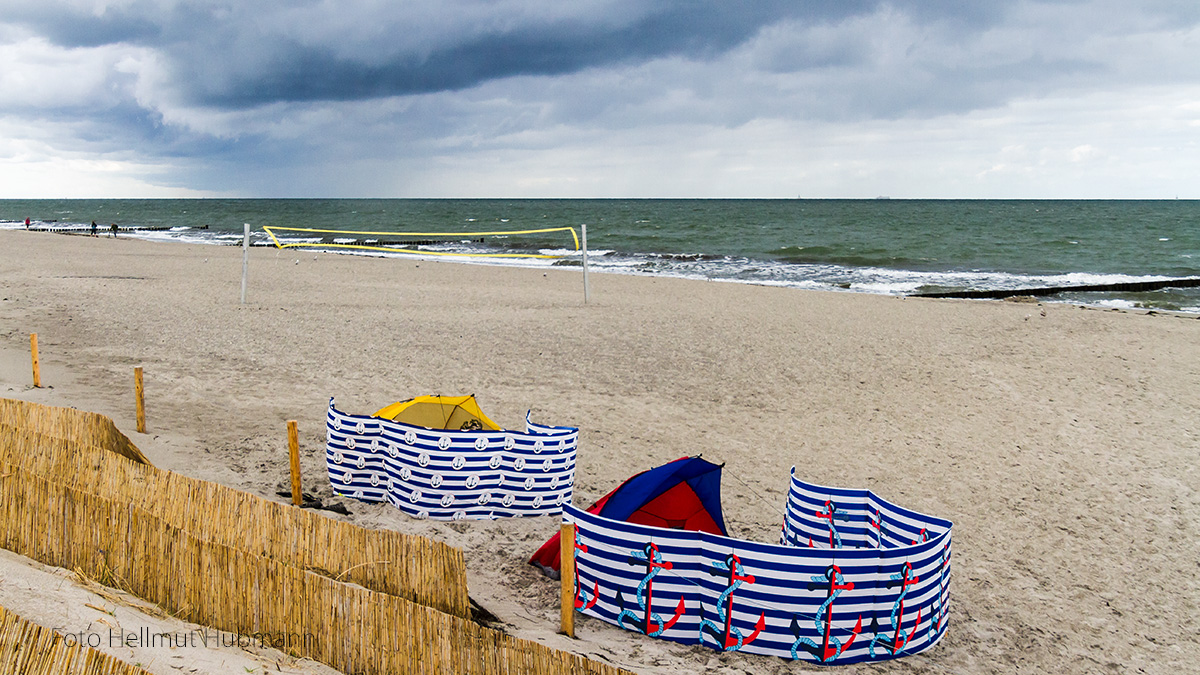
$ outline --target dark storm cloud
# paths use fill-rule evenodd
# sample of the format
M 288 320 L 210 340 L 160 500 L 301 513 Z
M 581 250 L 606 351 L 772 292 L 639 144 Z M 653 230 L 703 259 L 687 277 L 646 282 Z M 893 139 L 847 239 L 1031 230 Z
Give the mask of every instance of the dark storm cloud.
M 139 5 L 121 8 L 109 8 L 98 14 L 66 10 L 48 4 L 13 12 L 6 17 L 8 21 L 27 25 L 53 43 L 66 47 L 93 47 L 122 42 L 142 44 L 152 44 L 158 41 L 163 31 L 163 26 L 157 12 L 142 13 Z
M 733 163 L 746 169 L 745 194 L 760 194 L 754 182 L 775 182 L 794 158 L 823 143 L 826 132 L 799 143 L 812 129 L 839 130 L 835 159 L 881 143 L 877 162 L 905 164 L 914 157 L 905 130 L 953 127 L 970 140 L 979 132 L 989 139 L 941 146 L 977 175 L 980 151 L 1037 144 L 1019 134 L 1044 129 L 1047 138 L 1078 136 L 1068 148 L 1102 146 L 1108 134 L 1124 133 L 1105 110 L 1138 105 L 1136 130 L 1154 127 L 1140 119 L 1150 109 L 1163 128 L 1195 130 L 1194 82 L 1200 81 L 1200 3 L 1189 0 L 992 0 L 428 0 L 4 0 L 0 15 L 0 153 L 112 159 L 162 173 L 158 183 L 255 194 L 403 194 L 408 180 L 432 195 L 483 180 L 497 194 L 574 172 L 587 182 L 610 174 L 607 194 L 621 194 L 628 184 L 654 195 L 663 157 L 712 156 L 709 174 Z M 643 182 L 625 178 L 632 156 L 645 170 Z M 790 143 L 798 143 L 776 166 L 762 159 Z M 708 193 L 676 183 L 659 193 Z M 860 174 L 847 162 L 839 175 L 852 184 Z M 857 129 L 868 129 L 881 140 L 862 141 Z M 442 165 L 441 183 L 423 178 Z M 1154 148 L 1184 146 L 1155 140 Z M 1085 132 L 1074 119 L 1093 120 Z
M 1021 12 L 1096 14 L 1105 10 L 1105 0 L 1055 0 L 1037 3 L 1009 1 L 963 3 L 959 0 L 658 0 L 604 0 L 572 2 L 529 0 L 406 2 L 179 2 L 138 1 L 106 4 L 100 12 L 29 1 L 3 19 L 24 25 L 57 45 L 70 48 L 122 43 L 153 50 L 163 70 L 154 87 L 175 104 L 234 110 L 279 103 L 356 101 L 461 90 L 516 76 L 551 77 L 673 58 L 711 63 L 773 31 L 780 33 L 771 46 L 757 49 L 749 65 L 763 73 L 809 76 L 816 95 L 885 117 L 939 109 L 956 112 L 1053 87 L 1065 79 L 1102 76 L 1109 67 L 1101 54 L 1072 54 L 1045 40 L 1080 43 L 1090 38 L 1088 25 L 1063 26 L 1063 33 L 1033 35 L 1043 43 L 1028 49 L 1018 39 L 1001 53 L 974 53 L 972 43 Z M 1148 0 L 1108 25 L 1093 22 L 1090 30 L 1117 31 L 1125 21 L 1131 31 L 1165 25 L 1192 26 L 1200 15 L 1200 3 Z M 869 24 L 859 33 L 833 29 L 823 39 L 813 28 L 844 26 L 882 12 L 897 25 Z M 1027 17 L 1007 27 L 1018 32 L 1029 27 Z
M 432 2 L 419 13 L 410 5 L 361 8 L 355 3 L 338 4 L 336 15 L 315 4 L 250 3 L 225 7 L 200 4 L 164 8 L 148 1 L 105 10 L 100 15 L 30 10 L 23 19 L 57 44 L 70 47 L 122 42 L 154 48 L 165 57 L 183 100 L 222 107 L 245 107 L 278 101 L 349 100 L 463 89 L 496 79 L 522 75 L 558 75 L 586 69 L 672 56 L 701 59 L 714 57 L 751 39 L 762 27 L 790 19 L 812 22 L 832 21 L 876 9 L 880 2 L 857 0 L 833 3 L 810 0 L 678 2 L 649 3 L 610 2 L 565 12 L 557 5 L 512 16 L 512 3 L 460 3 L 449 8 Z M 360 31 L 326 31 L 321 24 L 332 21 L 360 27 Z

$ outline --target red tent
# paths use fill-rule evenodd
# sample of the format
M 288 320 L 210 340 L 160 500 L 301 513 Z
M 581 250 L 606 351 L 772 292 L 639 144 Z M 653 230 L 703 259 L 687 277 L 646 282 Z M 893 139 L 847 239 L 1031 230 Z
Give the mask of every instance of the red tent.
M 706 532 L 726 536 L 720 500 L 720 475 L 722 467 L 697 457 L 683 457 L 667 464 L 640 473 L 628 479 L 586 510 L 592 513 L 616 520 L 658 527 Z M 555 533 L 528 561 L 556 579 L 560 565 L 560 549 L 559 534 Z

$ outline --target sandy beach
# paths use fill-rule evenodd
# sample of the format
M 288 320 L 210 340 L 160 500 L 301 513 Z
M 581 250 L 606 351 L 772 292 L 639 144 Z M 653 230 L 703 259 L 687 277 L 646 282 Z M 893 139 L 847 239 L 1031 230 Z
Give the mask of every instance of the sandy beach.
M 557 518 L 445 523 L 412 520 L 391 507 L 331 498 L 324 467 L 324 415 L 330 396 L 343 411 L 366 415 L 390 402 L 422 394 L 475 394 L 488 416 L 507 427 L 521 427 L 528 408 L 536 421 L 581 428 L 575 503 L 587 505 L 636 472 L 687 454 L 726 464 L 722 496 L 731 536 L 775 543 L 791 466 L 808 482 L 870 489 L 894 503 L 955 522 L 950 627 L 942 643 L 920 656 L 835 669 L 845 673 L 1197 672 L 1200 655 L 1200 365 L 1200 321 L 1196 317 L 1097 310 L 1058 304 L 914 299 L 648 277 L 592 275 L 591 301 L 585 305 L 579 268 L 541 270 L 251 249 L 247 301 L 240 305 L 241 248 L 0 231 L 0 395 L 110 415 L 157 466 L 273 498 L 287 483 L 286 420 L 299 420 L 305 490 L 348 506 L 354 523 L 427 535 L 465 550 L 472 596 L 517 635 L 647 673 L 830 673 L 817 666 L 659 642 L 580 615 L 574 641 L 558 634 L 558 585 L 525 562 L 558 525 Z M 148 434 L 134 431 L 133 367 L 144 367 Z M 29 333 L 38 333 L 43 389 L 31 388 Z M 26 578 L 16 555 L 0 556 L 0 579 Z

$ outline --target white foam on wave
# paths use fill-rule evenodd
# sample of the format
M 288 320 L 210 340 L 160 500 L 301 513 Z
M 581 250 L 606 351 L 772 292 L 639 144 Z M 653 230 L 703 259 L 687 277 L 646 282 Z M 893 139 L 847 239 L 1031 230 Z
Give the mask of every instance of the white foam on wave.
M 1094 306 L 1113 309 L 1121 309 L 1125 310 L 1138 308 L 1137 303 L 1128 300 L 1108 298 L 1094 302 Z
M 1040 281 L 1046 286 L 1073 286 L 1147 282 L 1154 281 L 1163 281 L 1171 279 L 1172 277 L 1156 275 L 1095 274 L 1091 273 L 1070 273 L 1066 274 L 1052 275 L 1028 278 Z
M 916 291 L 923 285 L 918 282 L 897 282 L 879 282 L 851 283 L 849 290 L 853 290 L 879 294 L 908 294 Z

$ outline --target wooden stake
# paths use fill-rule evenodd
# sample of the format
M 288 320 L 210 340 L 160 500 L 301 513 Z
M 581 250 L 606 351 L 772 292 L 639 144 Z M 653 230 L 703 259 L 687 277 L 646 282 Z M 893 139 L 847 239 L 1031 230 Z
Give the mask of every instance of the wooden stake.
M 573 523 L 563 523 L 560 527 L 560 549 L 561 611 L 561 633 L 573 638 L 575 637 L 573 623 L 575 608 L 575 527 Z
M 142 367 L 134 367 L 135 387 L 136 409 L 136 428 L 139 433 L 146 433 L 146 428 L 144 398 L 143 371 Z
M 298 506 L 302 505 L 300 464 L 299 459 L 298 430 L 297 421 L 291 419 L 287 424 L 290 460 L 291 478 L 292 500 L 294 505 Z
M 33 385 L 36 389 L 41 387 L 37 334 L 33 332 L 30 336 L 32 363 Z

